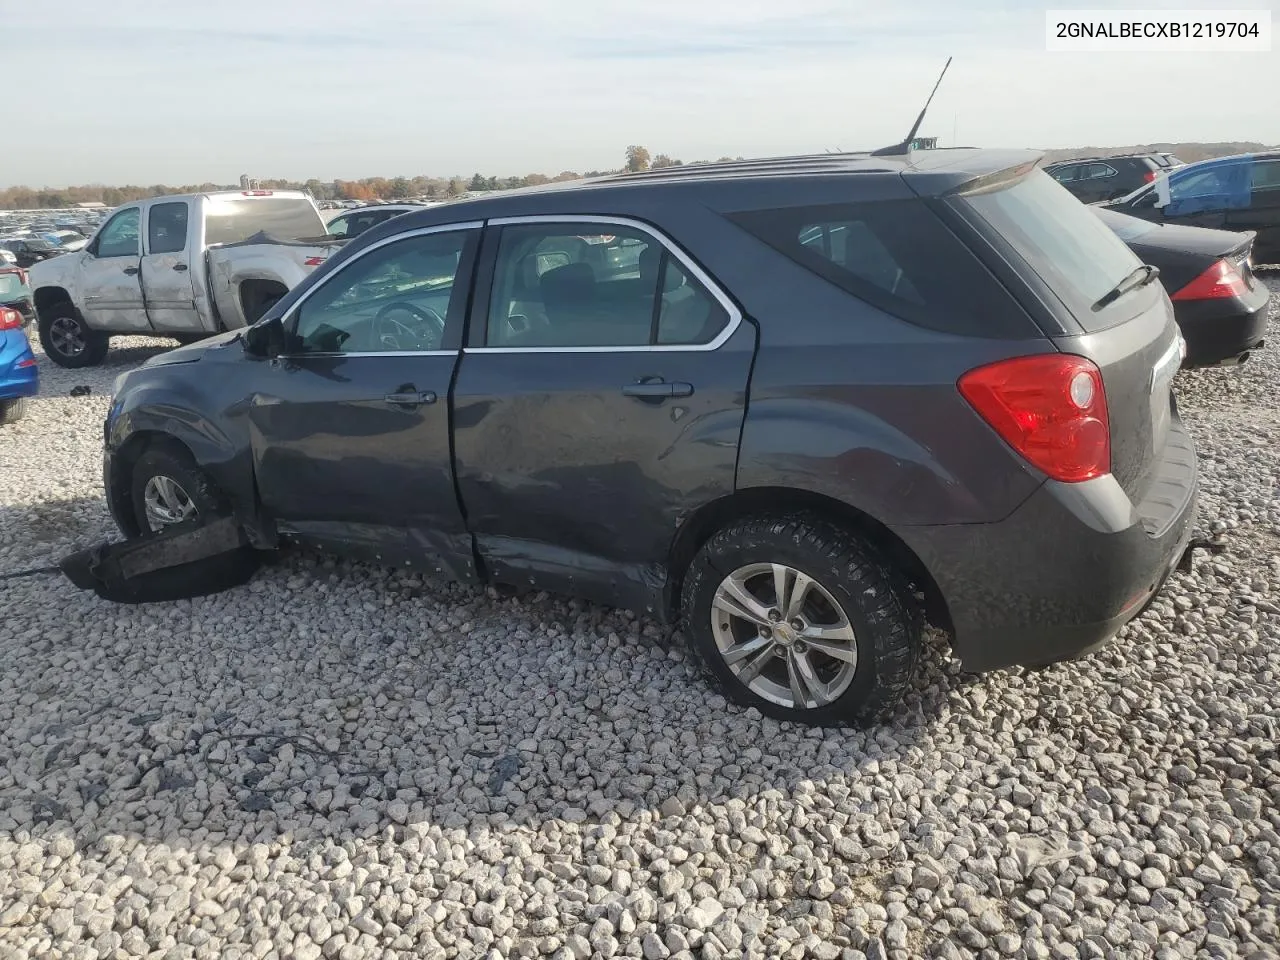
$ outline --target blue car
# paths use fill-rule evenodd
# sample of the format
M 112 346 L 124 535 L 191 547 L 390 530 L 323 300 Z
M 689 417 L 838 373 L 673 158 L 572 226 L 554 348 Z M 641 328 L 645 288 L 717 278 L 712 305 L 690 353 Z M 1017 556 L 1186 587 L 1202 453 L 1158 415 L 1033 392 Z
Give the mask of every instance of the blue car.
M 38 372 L 36 359 L 31 349 L 25 330 L 25 319 L 22 313 L 10 307 L 0 306 L 0 425 L 15 422 L 25 415 L 29 398 L 38 393 Z

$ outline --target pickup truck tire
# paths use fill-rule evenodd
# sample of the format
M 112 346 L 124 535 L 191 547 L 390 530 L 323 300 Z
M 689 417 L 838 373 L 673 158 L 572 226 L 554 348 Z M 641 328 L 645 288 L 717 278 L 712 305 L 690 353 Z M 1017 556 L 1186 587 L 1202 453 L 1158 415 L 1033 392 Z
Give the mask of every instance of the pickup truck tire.
M 730 698 L 773 717 L 814 725 L 865 725 L 881 721 L 896 708 L 909 689 L 921 645 L 924 617 L 904 578 L 870 545 L 849 530 L 813 513 L 762 515 L 738 520 L 715 533 L 694 557 L 681 590 L 682 630 L 695 655 Z
M 105 333 L 88 329 L 79 313 L 71 303 L 63 301 L 40 311 L 38 325 L 39 339 L 44 350 L 51 360 L 61 367 L 75 369 L 99 365 L 108 353 L 110 336 Z
M 187 452 L 179 446 L 171 443 L 162 443 L 146 449 L 134 464 L 129 481 L 130 497 L 136 522 L 143 536 L 152 535 L 170 524 L 203 518 L 207 520 L 227 513 L 226 504 L 213 485 Z
M 23 418 L 29 410 L 29 398 L 22 397 L 8 400 L 0 400 L 0 425 L 13 423 Z

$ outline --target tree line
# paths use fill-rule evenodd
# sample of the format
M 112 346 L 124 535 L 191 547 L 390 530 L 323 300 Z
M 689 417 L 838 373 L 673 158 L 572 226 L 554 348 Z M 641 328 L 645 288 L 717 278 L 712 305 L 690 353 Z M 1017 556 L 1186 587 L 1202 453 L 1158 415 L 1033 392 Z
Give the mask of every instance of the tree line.
M 458 176 L 447 178 L 422 176 L 385 178 L 381 177 L 325 182 L 313 178 L 303 181 L 280 179 L 262 179 L 257 181 L 259 189 L 306 190 L 317 200 L 395 201 L 416 198 L 448 199 L 477 191 L 503 190 L 626 172 L 635 172 L 683 165 L 683 161 L 661 153 L 653 157 L 644 146 L 632 145 L 626 148 L 623 166 L 614 170 L 563 171 L 553 176 L 535 173 L 520 177 L 496 177 L 477 172 L 469 178 Z M 205 183 L 174 186 L 161 184 L 114 186 L 95 184 L 58 188 L 36 188 L 17 186 L 0 189 L 0 209 L 67 208 L 79 203 L 100 202 L 110 207 L 155 196 L 241 189 L 239 184 Z M 731 157 L 721 157 L 718 162 L 729 161 Z

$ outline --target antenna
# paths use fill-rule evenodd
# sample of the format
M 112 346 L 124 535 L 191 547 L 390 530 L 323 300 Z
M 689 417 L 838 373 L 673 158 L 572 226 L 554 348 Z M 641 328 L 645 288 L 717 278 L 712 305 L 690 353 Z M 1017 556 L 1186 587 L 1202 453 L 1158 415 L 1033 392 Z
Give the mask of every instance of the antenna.
M 953 58 L 949 57 L 925 104 L 906 137 L 902 142 L 872 152 L 870 156 L 904 156 L 910 153 L 910 146 L 923 122 L 927 110 Z

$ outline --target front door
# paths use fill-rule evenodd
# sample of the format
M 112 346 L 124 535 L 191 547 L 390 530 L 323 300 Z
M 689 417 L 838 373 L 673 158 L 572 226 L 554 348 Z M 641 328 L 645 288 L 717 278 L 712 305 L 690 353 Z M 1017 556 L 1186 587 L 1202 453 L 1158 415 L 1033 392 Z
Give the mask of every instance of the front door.
M 448 396 L 458 354 L 479 224 L 468 224 L 417 231 L 389 238 L 362 251 L 302 297 L 285 319 L 288 347 L 258 393 L 248 399 L 252 449 L 261 502 L 286 532 L 342 551 L 395 564 L 424 565 L 464 579 L 474 576 L 473 552 L 454 489 L 450 454 Z
M 588 218 L 553 220 L 536 218 L 488 230 L 482 265 L 468 341 L 454 389 L 455 459 L 459 490 L 479 555 L 496 581 L 574 593 L 641 610 L 656 608 L 665 591 L 665 567 L 678 527 L 696 508 L 731 493 L 756 332 L 696 265 L 646 227 L 636 223 Z
M 66 255 L 81 257 L 81 284 L 82 298 L 79 305 L 87 323 L 93 328 L 115 332 L 146 332 L 149 328 L 139 277 L 141 207 L 134 206 L 122 209 L 114 214 L 83 253 Z
M 189 267 L 189 201 L 164 201 L 150 204 L 146 211 L 146 241 L 141 262 L 141 283 L 148 317 L 154 330 L 164 333 L 198 332 L 203 329 L 195 303 L 192 273 Z

